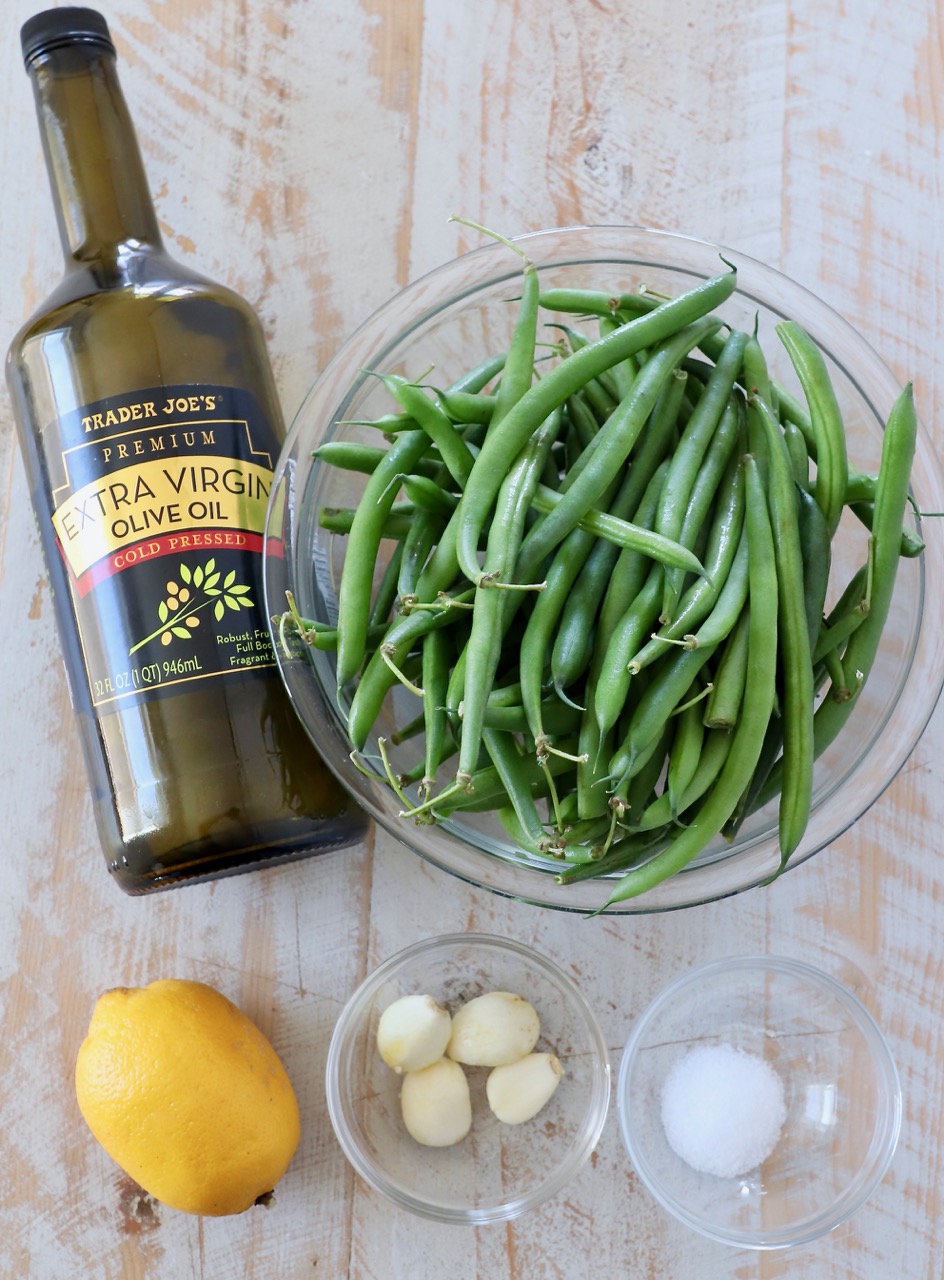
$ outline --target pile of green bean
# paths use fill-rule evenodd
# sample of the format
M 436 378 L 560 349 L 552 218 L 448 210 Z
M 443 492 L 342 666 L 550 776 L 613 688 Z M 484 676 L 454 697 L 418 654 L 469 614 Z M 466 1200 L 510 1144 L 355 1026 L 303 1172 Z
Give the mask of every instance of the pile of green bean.
M 377 445 L 329 441 L 315 451 L 321 462 L 368 475 L 357 508 L 321 510 L 322 526 L 347 537 L 335 627 L 286 613 L 308 644 L 337 651 L 337 686 L 349 700 L 348 729 L 355 761 L 385 778 L 398 794 L 404 819 L 433 823 L 465 811 L 494 810 L 521 851 L 551 860 L 560 883 L 607 875 L 607 906 L 640 894 L 684 868 L 721 833 L 732 839 L 746 815 L 778 796 L 781 867 L 798 847 L 810 817 L 814 761 L 843 727 L 870 673 L 888 611 L 900 556 L 920 554 L 921 540 L 903 529 L 917 428 L 911 388 L 903 390 L 886 424 L 879 472 L 870 476 L 850 467 L 839 406 L 821 352 L 798 324 L 784 321 L 776 330 L 797 375 L 802 399 L 772 381 L 756 334 L 731 329 L 717 312 L 736 288 L 736 271 L 727 270 L 676 297 L 541 289 L 537 270 L 525 259 L 514 333 L 508 349 L 438 390 L 396 374 L 384 377 L 393 408 L 376 421 Z M 832 540 L 846 507 L 868 528 L 864 562 L 826 612 Z M 417 715 L 377 743 L 377 764 L 363 759 L 384 700 L 400 684 L 417 695 Z M 421 762 L 403 774 L 392 761 L 397 745 L 412 736 L 421 743 Z M 552 323 L 553 355 L 543 356 L 539 335 Z

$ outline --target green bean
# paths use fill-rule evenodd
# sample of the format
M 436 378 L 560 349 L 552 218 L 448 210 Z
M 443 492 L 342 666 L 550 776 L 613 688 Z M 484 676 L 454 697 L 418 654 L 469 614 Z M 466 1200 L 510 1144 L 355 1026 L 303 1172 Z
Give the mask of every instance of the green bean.
M 547 856 L 546 851 L 538 850 L 533 839 L 533 833 L 529 833 L 522 824 L 513 805 L 506 805 L 496 810 L 497 816 L 510 840 L 518 849 L 535 854 L 543 853 Z
M 507 359 L 507 352 L 501 352 L 487 358 L 452 382 L 447 388 L 448 392 L 461 394 L 466 393 L 475 394 L 483 391 L 493 379 L 503 372 Z
M 577 748 L 578 760 L 576 771 L 577 813 L 581 820 L 597 818 L 609 813 L 608 796 L 609 779 L 606 765 L 612 750 L 613 730 L 601 733 L 592 710 L 599 696 L 600 654 L 597 650 L 591 663 L 585 690 L 586 708 L 582 716 Z
M 749 782 L 742 792 L 734 809 L 722 828 L 723 836 L 732 842 L 736 837 L 745 818 L 760 806 L 760 799 L 768 783 L 771 773 L 780 757 L 783 739 L 783 729 L 781 717 L 775 713 L 771 718 L 764 733 L 756 766 Z
M 546 589 L 538 595 L 522 636 L 519 665 L 521 673 L 522 701 L 528 716 L 528 722 L 539 756 L 545 754 L 548 746 L 543 717 L 542 689 L 547 652 L 551 645 L 551 638 L 561 613 L 594 543 L 593 535 L 579 528 L 572 531 L 561 545 L 546 573 Z M 583 617 L 583 628 L 587 630 L 587 619 Z
M 651 567 L 649 561 L 631 549 L 625 549 L 620 553 L 606 587 L 599 610 L 599 635 L 601 645 L 605 646 L 634 598 L 640 590 Z M 650 528 L 654 521 L 662 485 L 669 466 L 669 458 L 665 457 L 649 479 L 633 522 Z M 676 396 L 680 397 L 684 388 L 684 382 L 676 387 Z M 596 612 L 596 601 L 592 611 Z
M 398 592 L 398 584 L 404 551 L 404 542 L 399 541 L 386 565 L 370 608 L 369 627 L 387 623 Z
M 493 764 L 477 768 L 464 788 L 451 787 L 435 798 L 432 806 L 436 812 L 446 817 L 462 812 L 476 812 L 489 811 L 511 803 L 497 767 Z M 573 773 L 573 763 L 562 757 L 552 757 L 542 768 L 533 755 L 521 756 L 517 767 L 519 780 L 526 785 L 534 798 L 542 798 L 548 795 L 552 780 Z
M 825 619 L 825 624 L 829 626 L 849 609 L 858 603 L 869 591 L 872 568 L 871 542 L 865 563 L 858 567 L 847 582 L 840 595 Z
M 804 573 L 800 537 L 797 492 L 789 455 L 777 418 L 767 402 L 759 394 L 752 396 L 749 412 L 766 437 L 769 463 L 768 501 L 773 531 L 779 600 L 778 637 L 782 653 L 783 778 L 778 825 L 781 862 L 785 866 L 800 841 L 808 823 L 812 799 L 813 767 L 813 723 L 814 697 L 808 612 L 804 591 Z M 811 623 L 815 635 L 821 614 L 821 606 Z
M 407 499 L 417 511 L 424 511 L 434 514 L 448 516 L 457 506 L 458 498 L 440 483 L 430 478 L 419 475 L 404 475 L 400 477 L 403 491 Z
M 605 420 L 617 405 L 621 398 L 612 370 L 606 370 L 595 378 L 589 379 L 585 387 L 588 402 L 601 421 Z M 559 329 L 566 337 L 572 353 L 590 344 L 591 339 L 570 327 L 556 322 L 552 327 Z
M 916 447 L 917 423 L 912 386 L 909 382 L 898 397 L 890 413 L 884 434 L 875 502 L 875 514 L 871 543 L 873 564 L 869 613 L 850 638 L 844 657 L 844 666 L 858 674 L 857 683 L 849 698 L 841 703 L 829 697 L 822 700 L 814 716 L 814 751 L 817 756 L 834 740 L 848 720 L 866 683 L 876 656 L 894 592 L 899 560 L 900 532 L 908 501 L 910 473 Z M 771 785 L 779 785 L 779 771 L 771 780 Z
M 465 677 L 468 655 L 468 637 L 457 655 L 448 680 L 445 696 L 445 706 L 447 717 L 458 737 L 463 708 L 463 696 L 465 684 Z M 491 701 L 491 691 L 487 697 Z
M 724 486 L 710 531 L 708 549 L 705 558 L 705 574 L 692 585 L 682 599 L 672 621 L 662 626 L 641 649 L 632 656 L 629 663 L 633 673 L 637 673 L 654 660 L 664 654 L 667 643 L 681 639 L 706 617 L 716 603 L 733 564 L 741 537 L 744 515 L 744 496 L 743 467 L 740 457 L 729 460 Z
M 679 534 L 679 543 L 688 548 L 693 548 L 703 532 L 722 481 L 729 480 L 733 461 L 736 470 L 735 451 L 744 452 L 746 448 L 746 436 L 743 403 L 740 397 L 732 397 L 725 409 L 692 486 Z
M 534 853 L 545 858 L 549 855 L 557 861 L 564 861 L 571 865 L 584 863 L 591 860 L 591 850 L 584 845 L 574 844 L 565 844 L 548 835 L 545 839 L 546 849 L 534 849 Z M 528 850 L 528 838 L 511 805 L 507 808 L 499 810 L 499 820 L 512 840 L 524 850 Z
M 483 361 L 460 376 L 443 391 L 433 390 L 437 397 L 444 396 L 449 400 L 459 404 L 466 395 L 476 397 L 503 369 L 506 357 L 504 352 Z M 389 435 L 410 429 L 418 429 L 419 425 L 410 413 L 403 412 L 384 414 L 370 420 L 344 420 L 343 425 L 370 426 Z M 339 445 L 347 446 L 348 442 L 338 441 Z
M 665 302 L 663 298 L 640 291 L 615 294 L 597 290 L 580 289 L 552 288 L 541 291 L 540 302 L 543 309 L 571 314 L 611 317 L 621 312 L 628 312 L 633 316 L 654 310 Z
M 314 620 L 303 618 L 290 609 L 273 620 L 279 624 L 280 632 L 284 634 L 284 629 L 291 626 L 299 638 L 309 647 L 322 652 L 336 652 L 338 633 L 336 628 Z M 373 645 L 382 638 L 386 631 L 386 625 L 370 626 L 368 633 L 368 642 Z
M 667 719 L 661 732 L 655 736 L 646 750 L 646 758 L 638 762 L 621 793 L 618 789 L 611 801 L 619 817 L 622 811 L 621 821 L 629 831 L 634 830 L 643 813 L 656 797 L 656 786 L 666 766 L 666 757 L 673 737 L 675 726 Z
M 554 487 L 559 490 L 561 484 L 566 481 L 567 476 L 571 475 L 592 447 L 592 443 L 584 448 L 580 432 L 572 421 L 565 423 L 563 442 L 563 459 L 562 476 L 557 477 L 557 483 Z
M 636 318 L 567 358 L 531 386 L 491 430 L 476 460 L 459 508 L 462 518 L 457 545 L 457 555 L 464 574 L 474 581 L 478 573 L 477 549 L 479 538 L 502 480 L 532 431 L 587 381 L 623 359 L 659 341 L 718 306 L 734 289 L 736 278 L 734 271 L 715 277 L 649 313 Z
M 592 548 L 564 608 L 551 656 L 552 681 L 558 690 L 564 689 L 586 669 L 594 634 L 586 620 L 597 616 L 602 600 L 619 589 L 625 598 L 620 615 L 641 587 L 649 567 L 648 559 L 631 548 L 621 548 L 601 538 Z M 679 407 L 688 376 L 677 371 L 668 380 L 633 453 L 629 469 L 614 500 L 609 505 L 610 514 L 629 519 L 641 527 L 651 528 L 662 483 L 668 467 L 667 455 L 674 437 Z M 597 635 L 598 642 L 604 644 L 610 631 L 606 613 L 602 612 Z
M 559 697 L 567 698 L 566 690 L 586 672 L 594 645 L 598 642 L 599 634 L 594 611 L 583 606 L 588 596 L 595 596 L 598 590 L 597 579 L 601 569 L 601 557 L 593 555 L 602 545 L 618 555 L 620 550 L 613 545 L 600 540 L 596 542 L 586 559 L 578 564 L 576 580 L 559 615 L 559 624 L 551 645 L 550 664 L 551 682 Z M 561 545 L 560 551 L 567 551 L 575 534 L 580 535 L 582 531 L 577 529 Z
M 842 416 L 822 354 L 800 325 L 792 321 L 784 321 L 776 326 L 776 331 L 793 365 L 807 399 L 816 449 L 817 466 L 814 495 L 827 521 L 831 536 L 836 532 L 844 503 L 848 472 L 848 462 Z
M 522 687 L 520 681 L 513 681 L 506 684 L 494 685 L 489 694 L 488 703 L 489 707 L 499 707 L 520 706 L 522 702 Z
M 541 523 L 541 535 L 545 548 L 549 551 L 559 544 L 571 529 L 588 516 L 610 481 L 624 463 L 648 419 L 663 386 L 685 352 L 718 326 L 718 320 L 708 317 L 688 325 L 661 343 L 636 378 L 628 396 L 611 415 L 595 440 L 592 460 L 563 494 L 554 494 L 554 506 Z M 588 346 L 570 357 L 571 362 L 592 348 Z M 593 530 L 604 536 L 604 523 Z M 462 499 L 464 504 L 469 495 L 472 481 Z M 666 541 L 678 549 L 670 536 Z M 649 540 L 655 536 L 646 530 Z
M 421 784 L 421 793 L 425 796 L 431 794 L 437 769 L 443 756 L 449 730 L 445 709 L 445 693 L 448 677 L 448 666 L 450 643 L 447 632 L 441 629 L 430 629 L 422 639 L 422 686 L 424 691 L 423 708 L 425 741 L 424 774 Z
M 419 511 L 399 544 L 402 551 L 398 576 L 397 591 L 402 605 L 413 599 L 419 578 L 433 548 L 441 538 L 446 524 L 441 516 L 427 511 Z
M 769 405 L 771 401 L 771 383 L 765 356 L 758 340 L 756 331 L 748 337 L 744 347 L 743 362 L 743 373 L 744 383 L 748 396 L 761 395 Z
M 756 768 L 765 729 L 773 709 L 777 662 L 776 646 L 770 640 L 777 630 L 778 597 L 772 533 L 763 489 L 754 458 L 746 460 L 747 500 L 746 510 L 750 555 L 750 611 L 749 668 L 740 718 L 719 776 L 689 824 L 669 844 L 644 865 L 625 874 L 614 887 L 600 910 L 645 892 L 688 865 L 721 830 Z
M 489 529 L 484 566 L 475 591 L 471 630 L 466 648 L 467 655 L 463 699 L 463 721 L 456 781 L 463 784 L 474 770 L 482 735 L 485 708 L 501 655 L 505 618 L 504 592 L 497 580 L 499 575 L 513 569 L 523 535 L 525 519 L 547 456 L 558 431 L 560 414 L 555 411 L 530 439 L 500 487 L 494 517 Z
M 720 357 L 684 431 L 672 459 L 661 494 L 654 527 L 655 531 L 678 542 L 693 488 L 712 439 L 721 423 L 725 423 L 724 440 L 735 441 L 738 428 L 738 420 L 730 398 L 742 366 L 747 335 L 734 331 L 724 344 Z M 681 590 L 681 575 L 668 573 L 664 585 L 663 617 L 670 621 Z
M 403 539 L 416 516 L 416 510 L 412 503 L 398 503 L 390 506 L 383 514 L 382 518 L 378 523 L 378 542 L 384 539 Z M 350 535 L 360 507 L 349 507 L 345 508 L 324 506 L 319 511 L 319 526 L 329 532 L 341 535 Z
M 842 657 L 836 648 L 829 648 L 823 656 L 823 660 L 830 683 L 829 697 L 835 701 L 843 702 L 850 698 L 852 693 L 852 687 L 846 673 Z
M 454 424 L 461 425 L 490 423 L 496 407 L 496 396 L 482 392 L 471 392 L 432 388 L 439 405 Z
M 617 402 L 627 395 L 638 371 L 639 366 L 634 357 L 630 356 L 614 365 L 609 372 L 609 376 L 612 380 L 615 398 Z M 599 318 L 599 337 L 604 338 L 620 326 L 620 320 L 615 316 L 605 316 Z
M 510 800 L 516 816 L 533 847 L 544 851 L 547 847 L 546 833 L 529 786 L 523 758 L 519 752 L 513 735 L 489 728 L 482 728 L 482 740 Z
M 734 727 L 737 723 L 747 672 L 749 611 L 744 610 L 735 625 L 718 660 L 713 683 L 703 714 L 703 722 L 706 727 L 729 729 Z
M 437 610 L 418 611 L 395 618 L 386 631 L 383 644 L 370 658 L 354 690 L 348 713 L 348 735 L 355 749 L 361 752 L 379 712 L 384 697 L 397 679 L 380 650 L 387 648 L 386 656 L 396 665 L 402 662 L 415 642 L 432 629 L 453 625 L 462 611 L 461 606 L 471 602 L 472 592 L 468 591 Z
M 811 494 L 797 485 L 795 492 L 803 577 L 803 587 L 805 610 L 810 646 L 815 645 L 822 623 L 831 565 L 831 541 L 824 516 Z
M 603 426 L 615 410 L 619 402 L 615 390 L 615 386 L 610 390 L 606 382 L 608 370 L 596 378 L 589 380 L 583 387 L 582 392 L 598 423 Z
M 377 431 L 383 433 L 391 442 L 397 434 L 418 429 L 418 425 L 411 415 L 401 411 L 382 414 L 370 419 L 344 419 L 339 421 L 338 425 L 345 426 L 359 426 L 370 427 Z
M 541 699 L 538 712 L 541 729 L 552 736 L 573 736 L 579 728 L 580 711 L 554 697 Z M 532 738 L 536 737 L 529 719 L 528 711 L 523 704 L 497 705 L 488 700 L 484 715 L 484 723 L 486 727 L 517 733 L 530 733 Z
M 558 836 L 566 838 L 571 850 L 570 856 L 579 861 L 591 861 L 598 857 L 604 843 L 611 834 L 613 825 L 609 816 L 583 821 L 577 818 L 573 803 L 576 794 L 571 790 L 560 797 L 557 807 L 560 824 L 554 828 Z M 582 857 L 576 852 L 582 845 L 583 849 Z
M 366 648 L 366 633 L 369 622 L 373 568 L 384 532 L 384 523 L 396 495 L 390 484 L 395 476 L 410 471 L 429 448 L 430 438 L 424 431 L 408 431 L 398 436 L 367 481 L 364 492 L 353 519 L 340 580 L 338 598 L 338 631 L 337 681 L 339 690 L 355 677 L 361 666 Z
M 702 753 L 705 731 L 701 701 L 692 700 L 678 715 L 667 766 L 665 791 L 668 796 L 671 818 L 677 819 L 685 793 L 695 774 Z
M 399 745 L 414 738 L 424 731 L 426 715 L 424 699 L 424 709 L 405 724 L 391 733 L 389 738 L 390 744 Z
M 870 533 L 872 526 L 872 515 L 877 479 L 876 475 L 861 472 L 849 465 L 844 499 L 844 503 Z M 777 391 L 781 402 L 780 417 L 784 424 L 785 436 L 791 428 L 795 428 L 803 440 L 810 460 L 816 462 L 816 444 L 809 415 L 787 392 L 778 387 Z M 914 558 L 921 554 L 926 544 L 918 535 L 907 528 L 903 528 L 900 552 L 903 557 Z
M 446 388 L 446 395 L 475 394 L 482 391 L 503 369 L 506 358 L 505 353 L 500 353 L 482 361 L 471 369 L 466 371 Z M 402 412 L 382 415 L 372 420 L 353 421 L 345 420 L 345 425 L 366 425 L 389 434 L 416 428 L 419 426 L 409 413 Z
M 609 773 L 617 793 L 646 760 L 646 751 L 658 740 L 670 716 L 691 686 L 693 681 L 712 655 L 714 646 L 701 645 L 692 649 L 680 649 L 667 656 L 643 694 L 631 718 L 621 745 L 610 760 Z
M 850 602 L 843 610 L 834 612 L 832 622 L 824 622 L 817 637 L 812 656 L 814 664 L 824 660 L 828 654 L 841 648 L 868 615 L 870 607 L 868 595 L 862 589 L 854 601 Z
M 685 815 L 713 786 L 726 761 L 733 735 L 726 729 L 713 729 L 709 728 L 704 737 L 702 749 L 694 773 L 677 805 L 677 813 L 673 812 L 672 798 L 667 789 L 645 809 L 634 829 L 640 832 L 663 829 L 670 823 L 682 823 Z
M 857 503 L 864 503 L 870 506 L 874 503 L 877 482 L 878 478 L 876 474 L 863 473 L 850 468 L 848 476 L 844 498 L 845 504 L 850 507 Z
M 417 580 L 413 594 L 420 603 L 432 604 L 442 592 L 448 592 L 455 582 L 459 571 L 456 553 L 456 541 L 460 518 L 460 510 L 458 506 L 447 522 L 440 537 Z
M 572 865 L 562 869 L 554 878 L 561 884 L 572 884 L 591 878 L 597 878 L 644 864 L 664 841 L 670 828 L 666 826 L 658 830 L 634 831 L 618 841 L 600 858 L 586 863 Z
M 802 432 L 788 419 L 783 425 L 783 432 L 790 456 L 795 482 L 803 491 L 810 491 L 810 458 Z
M 919 535 L 904 527 L 901 532 L 899 547 L 900 555 L 907 558 L 915 558 L 923 552 L 925 544 Z M 849 504 L 849 509 L 866 529 L 871 531 L 874 523 L 874 504 L 867 502 L 853 502 Z
M 595 696 L 588 704 L 588 710 L 592 710 L 601 739 L 615 725 L 624 706 L 631 681 L 630 660 L 640 647 L 642 640 L 656 621 L 661 606 L 663 569 L 658 565 L 654 565 L 640 590 L 600 650 L 599 669 L 600 673 Z
M 777 400 L 778 416 L 784 425 L 791 424 L 799 430 L 803 437 L 811 461 L 815 463 L 817 459 L 817 442 L 808 408 L 802 405 L 789 391 L 779 384 L 773 384 Z
M 427 396 L 420 386 L 399 375 L 384 375 L 384 384 L 436 446 L 444 464 L 458 486 L 464 486 L 471 472 L 474 460 L 471 451 L 444 410 Z
M 728 638 L 737 621 L 748 597 L 748 567 L 749 555 L 746 536 L 743 532 L 729 572 L 708 615 L 686 643 L 696 648 L 700 646 L 715 647 Z
M 579 443 L 582 452 L 577 458 L 581 457 L 592 447 L 592 442 L 599 431 L 599 423 L 582 390 L 567 398 L 566 405 L 568 420 L 573 426 L 575 438 Z M 572 468 L 568 468 L 565 474 L 569 474 Z
M 570 526 L 584 529 L 621 547 L 639 551 L 660 563 L 700 575 L 704 574 L 704 567 L 693 553 L 670 538 L 600 510 L 589 508 Z M 560 510 L 566 500 L 560 493 L 538 484 L 531 503 L 537 511 L 548 515 L 548 520 Z M 547 552 L 557 545 L 558 539 L 552 537 L 547 542 L 542 539 Z M 539 527 L 542 534 L 548 525 L 542 522 Z M 570 531 L 569 527 L 563 535 Z
M 502 376 L 496 395 L 496 404 L 490 425 L 490 435 L 528 393 L 533 383 L 537 324 L 539 309 L 539 280 L 537 270 L 527 255 L 521 253 L 524 263 L 521 300 L 512 338 L 507 353 Z M 563 404 L 563 399 L 551 405 L 532 422 L 535 428 Z M 525 439 L 521 438 L 519 447 L 512 452 L 501 474 L 507 471 L 525 443 Z M 499 485 L 495 484 L 492 498 L 496 496 Z M 472 548 L 474 559 L 474 548 L 477 543 L 477 536 Z
M 312 451 L 312 457 L 319 461 L 345 470 L 349 470 L 371 475 L 388 451 L 382 448 L 345 440 L 331 440 L 322 443 Z M 417 473 L 430 476 L 434 475 L 439 465 L 435 460 L 420 458 L 415 465 Z
M 447 394 L 478 393 L 503 369 L 506 357 L 504 352 L 487 358 L 457 378 L 447 389 Z M 382 415 L 372 420 L 356 421 L 346 420 L 346 425 L 360 425 L 369 426 L 389 434 L 419 428 L 417 423 L 409 413 L 399 413 Z

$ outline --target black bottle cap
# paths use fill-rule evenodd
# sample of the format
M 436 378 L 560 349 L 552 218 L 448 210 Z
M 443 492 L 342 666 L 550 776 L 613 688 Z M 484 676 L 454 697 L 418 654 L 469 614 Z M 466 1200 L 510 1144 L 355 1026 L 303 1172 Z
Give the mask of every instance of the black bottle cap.
M 27 65 L 40 56 L 56 48 L 76 44 L 91 44 L 115 52 L 105 18 L 95 10 L 81 7 L 62 7 L 41 12 L 26 21 L 21 28 L 21 43 L 24 60 Z

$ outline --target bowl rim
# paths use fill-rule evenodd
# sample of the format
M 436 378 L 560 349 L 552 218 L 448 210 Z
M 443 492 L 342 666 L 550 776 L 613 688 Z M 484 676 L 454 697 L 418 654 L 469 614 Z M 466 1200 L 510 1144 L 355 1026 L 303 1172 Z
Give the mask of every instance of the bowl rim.
M 593 1008 L 574 980 L 557 963 L 528 945 L 500 935 L 481 932 L 455 932 L 424 937 L 389 956 L 365 977 L 342 1007 L 331 1036 L 325 1067 L 325 1083 L 329 1116 L 337 1140 L 350 1164 L 366 1183 L 401 1208 L 428 1219 L 448 1224 L 479 1225 L 511 1220 L 551 1198 L 571 1182 L 599 1142 L 609 1110 L 612 1074 L 606 1039 Z M 539 969 L 569 998 L 579 1015 L 592 1047 L 589 1096 L 577 1141 L 551 1175 L 524 1194 L 509 1196 L 492 1206 L 463 1208 L 430 1202 L 389 1179 L 361 1152 L 346 1117 L 346 1092 L 341 1065 L 346 1041 L 359 1021 L 369 1013 L 373 999 L 386 981 L 419 957 L 461 946 L 500 950 L 524 960 Z
M 795 868 L 839 838 L 871 808 L 897 776 L 927 727 L 944 686 L 944 639 L 932 627 L 926 603 L 930 584 L 944 590 L 944 567 L 926 554 L 918 563 L 918 622 L 908 637 L 908 667 L 899 683 L 906 689 L 919 662 L 926 677 L 921 699 L 899 698 L 912 705 L 907 714 L 888 706 L 872 737 L 883 736 L 888 764 L 882 776 L 867 774 L 867 759 L 858 757 L 843 777 L 818 799 L 803 841 L 783 870 Z M 874 402 L 874 387 L 899 383 L 870 342 L 828 303 L 798 281 L 765 262 L 739 250 L 679 232 L 640 225 L 607 223 L 536 229 L 511 238 L 523 248 L 556 244 L 570 235 L 631 236 L 629 247 L 612 261 L 643 263 L 643 250 L 673 271 L 699 275 L 691 261 L 674 261 L 673 245 L 691 254 L 710 252 L 735 263 L 742 273 L 756 273 L 764 299 L 739 288 L 742 298 L 754 299 L 775 310 L 784 300 L 769 295 L 773 285 L 804 301 L 815 318 L 855 345 L 857 359 L 842 371 L 875 419 L 882 421 Z M 347 759 L 348 744 L 336 757 L 328 751 L 328 766 L 386 832 L 424 860 L 469 884 L 530 904 L 583 915 L 600 904 L 587 904 L 584 886 L 570 886 L 568 901 L 554 891 L 552 872 L 510 859 L 490 848 L 476 850 L 474 842 L 445 822 L 435 844 L 416 841 L 408 824 L 389 813 Z M 308 391 L 292 423 L 275 470 L 270 510 L 280 489 L 295 486 L 292 452 L 304 430 L 306 411 L 333 370 L 342 368 L 351 351 L 367 342 L 372 365 L 383 361 L 403 334 L 403 326 L 387 323 L 405 297 L 428 293 L 424 307 L 411 316 L 411 328 L 427 323 L 439 310 L 485 285 L 517 275 L 521 267 L 513 263 L 499 273 L 492 267 L 508 249 L 500 243 L 490 241 L 429 269 L 387 300 L 350 334 Z M 761 885 L 770 877 L 772 864 L 764 853 L 776 831 L 775 822 L 768 831 L 758 832 L 738 847 L 747 860 L 721 857 L 699 863 L 642 896 L 606 908 L 609 915 L 653 914 L 718 900 Z M 293 706 L 300 715 L 303 698 L 292 686 L 291 662 L 283 653 L 273 625 L 276 584 L 270 582 L 270 556 L 266 554 L 266 600 L 279 668 Z M 944 474 L 923 424 L 920 429 L 921 457 L 944 504 Z M 462 267 L 474 264 L 479 275 L 458 292 L 448 286 Z M 906 718 L 905 732 L 889 748 L 888 726 Z M 483 857 L 492 864 L 488 873 L 478 874 L 472 861 Z M 338 715 L 327 692 L 321 690 L 329 718 Z M 867 355 L 869 390 L 859 384 Z M 836 790 L 845 790 L 851 798 L 841 805 Z M 442 292 L 429 291 L 443 280 Z M 347 385 L 348 399 L 358 384 Z M 606 261 L 606 244 L 598 256 Z M 571 262 L 582 260 L 575 250 Z
M 767 1251 L 811 1243 L 849 1220 L 865 1203 L 886 1175 L 896 1152 L 901 1130 L 903 1109 L 900 1076 L 886 1036 L 868 1008 L 852 990 L 830 974 L 811 964 L 785 955 L 754 953 L 724 957 L 695 967 L 675 979 L 650 1002 L 637 1019 L 624 1048 L 615 1085 L 617 1119 L 626 1153 L 634 1170 L 655 1200 L 680 1222 L 717 1243 Z M 802 980 L 832 995 L 868 1043 L 885 1105 L 877 1119 L 873 1139 L 880 1137 L 880 1147 L 868 1172 L 860 1171 L 830 1207 L 794 1226 L 765 1231 L 747 1232 L 718 1227 L 695 1213 L 656 1180 L 635 1139 L 628 1094 L 632 1075 L 644 1037 L 655 1018 L 675 1001 L 680 993 L 723 975 L 740 972 L 759 975 L 780 975 Z

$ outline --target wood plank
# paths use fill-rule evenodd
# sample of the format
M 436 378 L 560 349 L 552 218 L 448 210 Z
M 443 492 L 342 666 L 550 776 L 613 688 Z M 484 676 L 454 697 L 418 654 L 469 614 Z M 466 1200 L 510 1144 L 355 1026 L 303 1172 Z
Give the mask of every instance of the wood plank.
M 0 392 L 0 787 L 6 841 L 0 875 L 0 1273 L 14 1277 L 351 1277 L 450 1274 L 459 1280 L 687 1276 L 724 1280 L 939 1278 L 944 1262 L 940 1237 L 944 1067 L 940 1028 L 944 874 L 938 852 L 944 811 L 944 722 L 939 711 L 902 773 L 872 810 L 830 848 L 767 890 L 668 915 L 586 921 L 498 898 L 441 873 L 382 832 L 363 846 L 300 864 L 133 901 L 109 884 L 96 839 L 41 558 L 6 392 Z M 731 244 L 796 276 L 862 331 L 900 380 L 914 378 L 920 411 L 940 449 L 944 391 L 941 155 L 942 19 L 933 0 L 904 0 L 892 10 L 871 0 L 683 4 L 681 0 L 552 0 L 541 8 L 512 0 L 367 0 L 322 11 L 272 0 L 118 0 L 107 15 L 120 42 L 122 80 L 135 118 L 168 247 L 189 264 L 236 287 L 262 315 L 287 419 L 345 336 L 397 288 L 482 239 L 447 220 L 454 211 L 506 233 L 577 222 L 641 222 Z M 683 970 L 725 954 L 755 950 L 812 959 L 858 992 L 888 1034 L 901 1073 L 906 1111 L 895 1164 L 865 1210 L 828 1238 L 786 1255 L 749 1255 L 704 1241 L 668 1218 L 637 1180 L 623 1153 L 615 1113 L 581 1178 L 552 1202 L 504 1227 L 454 1230 L 395 1211 L 353 1176 L 330 1130 L 322 1080 L 328 1039 L 343 1002 L 377 962 L 422 935 L 475 928 L 520 939 L 559 959 L 595 1004 L 616 1070 L 630 1027 L 652 997 Z M 271 1035 L 297 1087 L 304 1120 L 303 1143 L 271 1209 L 230 1220 L 196 1220 L 143 1199 L 85 1132 L 74 1098 L 71 1068 L 97 993 L 109 985 L 174 975 L 200 977 L 227 992 Z M 57 236 L 15 30 L 38 5 L 11 0 L 0 70 L 10 87 L 0 125 L 1 318 L 8 338 L 59 277 Z

